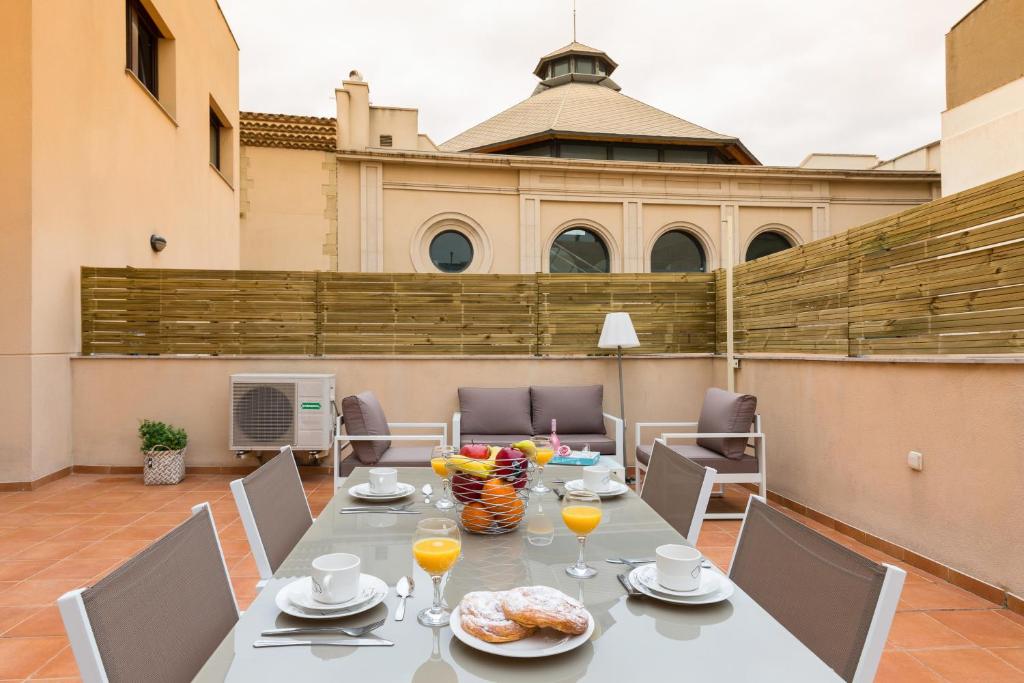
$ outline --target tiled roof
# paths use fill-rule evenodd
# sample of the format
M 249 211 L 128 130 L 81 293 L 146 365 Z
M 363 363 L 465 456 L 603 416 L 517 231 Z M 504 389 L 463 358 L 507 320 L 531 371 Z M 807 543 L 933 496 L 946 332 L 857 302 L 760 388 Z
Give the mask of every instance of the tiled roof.
M 598 84 L 571 82 L 538 93 L 440 145 L 441 150 L 450 152 L 479 150 L 501 143 L 549 132 L 631 137 L 649 137 L 679 140 L 704 140 L 722 142 L 737 142 L 735 138 L 706 129 Z
M 246 112 L 240 112 L 240 144 L 247 146 L 278 147 L 284 148 L 332 151 L 336 149 L 337 129 L 336 119 L 329 118 Z

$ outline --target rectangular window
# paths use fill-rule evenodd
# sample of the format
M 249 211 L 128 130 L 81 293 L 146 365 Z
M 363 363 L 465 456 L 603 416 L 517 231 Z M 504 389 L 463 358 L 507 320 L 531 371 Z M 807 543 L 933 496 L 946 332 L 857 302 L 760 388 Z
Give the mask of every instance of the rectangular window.
M 705 164 L 709 163 L 707 150 L 679 149 L 664 149 L 664 161 L 670 163 L 698 163 Z
M 607 149 L 607 145 L 596 144 L 574 143 L 561 143 L 559 146 L 559 156 L 565 158 L 590 159 L 604 160 L 608 158 Z
M 591 57 L 575 57 L 576 73 L 585 74 L 595 74 L 595 60 Z
M 658 162 L 658 149 L 654 148 L 623 146 L 613 146 L 613 158 L 617 160 L 648 162 Z
M 155 24 L 138 0 L 128 0 L 126 7 L 126 39 L 127 43 L 126 66 L 154 96 L 158 98 L 158 43 L 161 35 Z
M 221 163 L 221 139 L 223 126 L 215 112 L 211 109 L 210 114 L 209 133 L 210 155 L 210 164 L 219 170 L 223 170 Z
M 569 73 L 569 58 L 565 58 L 554 62 L 551 67 L 551 77 L 555 77 L 567 74 Z

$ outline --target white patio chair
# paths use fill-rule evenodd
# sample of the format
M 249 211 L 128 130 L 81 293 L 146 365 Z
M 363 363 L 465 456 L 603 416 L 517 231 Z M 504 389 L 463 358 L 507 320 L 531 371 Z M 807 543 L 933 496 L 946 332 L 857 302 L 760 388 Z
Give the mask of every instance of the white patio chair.
M 291 447 L 283 446 L 277 455 L 246 477 L 232 481 L 230 485 L 260 578 L 257 587 L 262 588 L 271 577 L 312 524 L 313 519 Z
M 751 495 L 730 566 L 730 579 L 848 683 L 868 683 L 874 679 L 906 576 L 905 570 L 888 564 L 878 564 L 831 540 L 768 505 L 762 497 Z
M 766 492 L 766 440 L 760 415 L 755 413 L 756 397 L 741 395 L 711 387 L 706 393 L 699 420 L 695 422 L 635 422 L 635 455 L 638 474 L 646 474 L 653 446 L 643 446 L 644 429 L 673 427 L 696 429 L 691 432 L 663 432 L 655 440 L 670 446 L 675 451 L 700 465 L 716 469 L 715 484 L 720 485 L 733 484 L 753 483 L 758 485 L 758 494 L 764 496 Z M 744 514 L 740 512 L 706 513 L 705 519 L 742 519 Z M 672 440 L 689 440 L 697 443 L 673 445 Z
M 348 472 L 342 477 L 342 469 L 352 470 L 357 464 L 347 467 L 343 463 L 354 457 L 358 464 L 369 466 L 398 467 L 413 466 L 429 466 L 429 456 L 432 445 L 448 445 L 448 424 L 441 422 L 391 422 L 386 420 L 382 408 L 371 391 L 344 398 L 342 402 L 342 415 L 337 416 L 333 454 L 334 484 L 336 490 L 343 484 Z M 440 432 L 422 434 L 392 434 L 393 429 L 432 429 Z M 404 442 L 432 442 L 430 447 L 418 447 L 391 446 L 393 441 Z M 350 444 L 354 452 L 343 461 L 341 457 L 341 450 Z M 346 412 L 350 416 L 346 422 Z
M 640 497 L 694 546 L 697 544 L 714 481 L 716 470 L 699 465 L 677 453 L 663 443 L 655 442 L 648 470 L 649 474 L 642 483 Z
M 124 682 L 171 683 L 192 680 L 237 621 L 239 612 L 209 504 L 203 503 L 193 507 L 190 518 L 90 587 L 65 593 L 57 602 L 81 677 L 87 683 Z

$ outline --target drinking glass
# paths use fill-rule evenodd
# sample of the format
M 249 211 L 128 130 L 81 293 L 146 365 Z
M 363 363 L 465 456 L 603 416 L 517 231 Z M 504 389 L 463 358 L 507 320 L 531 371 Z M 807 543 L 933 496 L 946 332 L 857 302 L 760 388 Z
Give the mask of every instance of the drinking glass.
M 459 530 L 454 520 L 446 518 L 427 518 L 418 522 L 413 541 L 412 551 L 415 560 L 420 567 L 431 576 L 433 584 L 433 605 L 419 612 L 417 616 L 419 623 L 428 626 L 444 626 L 449 624 L 450 613 L 442 607 L 441 582 L 444 575 L 450 570 L 457 560 L 461 551 L 461 539 Z
M 435 505 L 437 509 L 443 511 L 453 509 L 455 505 L 451 498 L 451 473 L 447 466 L 447 461 L 456 453 L 456 449 L 452 446 L 435 446 L 432 450 L 430 463 L 432 468 L 437 475 L 442 478 L 442 495 Z
M 554 451 L 550 439 L 545 437 L 533 437 L 533 441 L 535 445 L 534 458 L 533 457 L 537 475 L 537 483 L 529 489 L 534 493 L 541 494 L 548 493 L 551 489 L 546 486 L 543 481 L 543 473 L 545 465 L 554 457 Z
M 590 578 L 597 575 L 597 571 L 585 563 L 584 558 L 585 545 L 587 536 L 599 525 L 602 516 L 601 507 L 601 498 L 596 494 L 588 490 L 567 491 L 563 499 L 561 511 L 563 521 L 570 530 L 577 535 L 579 543 L 579 553 L 576 563 L 565 568 L 566 573 L 575 578 Z

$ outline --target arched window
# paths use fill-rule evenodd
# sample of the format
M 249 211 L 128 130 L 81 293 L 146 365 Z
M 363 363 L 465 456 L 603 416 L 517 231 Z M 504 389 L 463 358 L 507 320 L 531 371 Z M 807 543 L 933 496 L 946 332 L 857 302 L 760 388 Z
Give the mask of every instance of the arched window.
M 457 231 L 448 229 L 439 233 L 431 240 L 429 248 L 429 255 L 432 262 L 438 270 L 448 273 L 457 273 L 466 270 L 472 262 L 474 253 L 472 245 L 468 237 Z
M 769 230 L 758 234 L 751 242 L 747 249 L 745 259 L 746 261 L 750 261 L 782 251 L 791 248 L 793 245 L 788 237 L 779 232 Z
M 609 251 L 601 237 L 595 232 L 585 228 L 576 227 L 564 231 L 555 239 L 550 251 L 549 266 L 550 273 L 610 273 Z
M 704 251 L 697 239 L 691 234 L 682 230 L 670 230 L 661 235 L 656 241 L 652 249 L 650 269 L 652 273 L 665 272 L 706 272 L 706 259 Z

